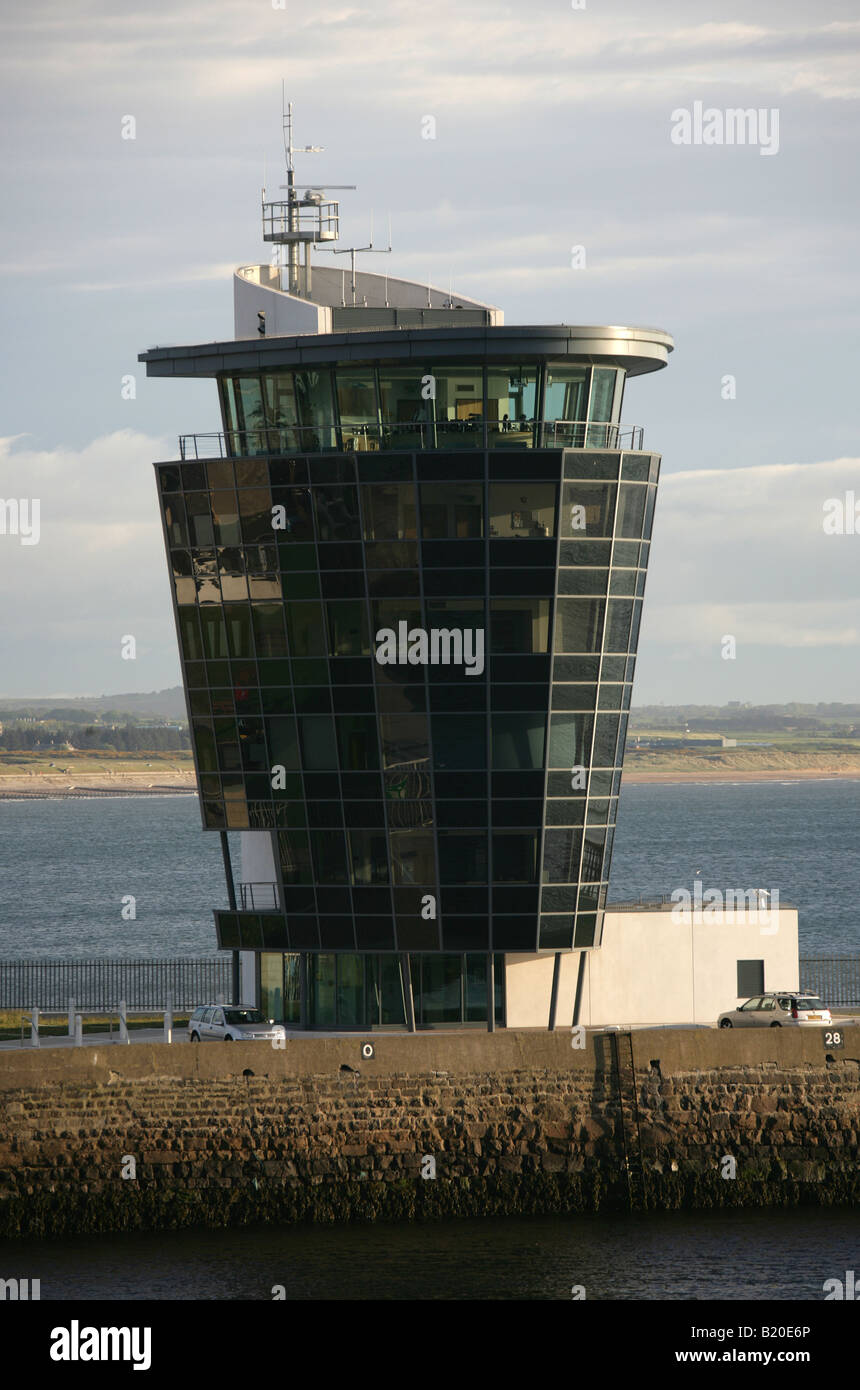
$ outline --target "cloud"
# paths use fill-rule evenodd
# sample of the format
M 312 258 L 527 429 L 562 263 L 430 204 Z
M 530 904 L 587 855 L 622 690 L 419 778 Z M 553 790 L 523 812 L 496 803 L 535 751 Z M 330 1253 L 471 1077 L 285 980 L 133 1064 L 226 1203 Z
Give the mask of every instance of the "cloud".
M 145 107 L 171 84 L 179 83 L 190 100 L 217 98 L 222 107 L 278 85 L 285 72 L 297 85 L 335 83 L 391 110 L 432 99 L 451 111 L 476 110 L 498 101 L 544 107 L 659 100 L 681 91 L 731 87 L 752 82 L 766 95 L 804 91 L 826 100 L 847 100 L 860 90 L 856 57 L 860 44 L 860 21 L 823 22 L 817 11 L 803 11 L 801 20 L 780 14 L 780 23 L 748 23 L 731 19 L 677 24 L 661 9 L 591 7 L 580 13 L 553 0 L 540 0 L 528 6 L 485 0 L 439 0 L 432 13 L 405 0 L 382 0 L 370 8 L 321 3 L 302 16 L 290 0 L 280 9 L 269 3 L 171 4 L 152 2 L 117 14 L 114 5 L 73 8 L 51 2 L 20 13 L 10 28 L 0 68 L 14 85 L 63 82 L 73 73 L 86 72 L 89 80 L 72 93 L 75 107 L 86 105 L 93 80 Z M 38 50 L 39 68 L 22 67 L 21 56 Z
M 236 266 L 230 263 L 223 262 L 204 266 L 190 266 L 150 278 L 138 277 L 123 281 L 72 282 L 66 285 L 67 290 L 78 292 L 128 291 L 145 291 L 213 281 L 220 282 L 230 282 Z
M 860 647 L 860 612 L 854 600 L 771 602 L 740 601 L 730 604 L 681 602 L 670 605 L 648 602 L 646 638 L 649 644 L 657 642 L 707 647 L 712 650 L 728 636 L 733 636 L 739 647 L 746 645 L 808 649 L 824 647 Z
M 806 650 L 830 647 L 853 649 L 855 663 L 860 657 L 860 602 L 854 597 L 860 549 L 860 535 L 831 535 L 824 532 L 825 502 L 856 491 L 860 498 L 860 458 L 844 458 L 829 461 L 693 471 L 665 475 L 660 482 L 640 647 L 659 645 L 714 651 L 726 633 L 734 636 L 739 645 Z
M 17 597 L 5 606 L 2 695 L 73 687 L 82 692 L 162 687 L 177 682 L 178 663 L 153 464 L 174 450 L 165 441 L 121 430 L 79 449 L 31 450 L 8 439 L 0 440 L 0 497 L 40 499 L 41 535 L 37 545 L 23 545 L 19 536 L 1 535 L 0 546 L 7 594 Z M 137 639 L 137 660 L 128 661 L 121 658 L 121 639 L 129 633 Z

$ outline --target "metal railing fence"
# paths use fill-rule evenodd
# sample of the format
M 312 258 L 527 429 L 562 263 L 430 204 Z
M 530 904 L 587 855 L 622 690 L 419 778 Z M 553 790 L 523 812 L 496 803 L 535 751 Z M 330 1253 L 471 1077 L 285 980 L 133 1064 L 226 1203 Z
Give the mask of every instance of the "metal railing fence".
M 860 1007 L 860 955 L 851 956 L 847 955 L 835 956 L 816 955 L 800 957 L 800 984 L 803 991 L 819 995 L 827 1006 L 834 1007 Z
M 127 1002 L 129 1010 L 158 1011 L 163 1010 L 165 999 L 170 998 L 175 1009 L 192 1008 L 221 996 L 232 999 L 232 962 L 229 954 L 216 957 L 161 959 L 59 959 L 50 957 L 0 961 L 0 1009 L 32 1009 L 65 1012 L 72 998 L 79 1010 L 90 1013 L 115 1012 L 121 999 Z
M 553 420 L 486 421 L 478 415 L 473 419 L 402 422 L 391 421 L 380 424 L 322 422 L 312 425 L 297 425 L 179 435 L 179 451 L 181 460 L 329 452 L 371 452 L 402 449 L 482 448 L 485 442 L 489 448 L 563 448 L 640 451 L 643 447 L 643 427 L 606 422 Z

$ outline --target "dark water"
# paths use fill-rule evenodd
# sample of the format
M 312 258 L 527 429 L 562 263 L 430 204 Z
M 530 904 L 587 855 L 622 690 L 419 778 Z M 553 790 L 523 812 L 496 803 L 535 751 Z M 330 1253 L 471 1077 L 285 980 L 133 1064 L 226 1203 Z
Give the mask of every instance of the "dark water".
M 0 958 L 40 956 L 95 956 L 158 957 L 213 954 L 216 948 L 212 908 L 228 906 L 219 837 L 201 832 L 197 796 L 164 796 L 20 800 L 0 802 Z M 135 920 L 122 919 L 123 897 L 134 896 Z M 238 838 L 233 835 L 234 867 L 239 873 Z
M 788 1211 L 710 1212 L 564 1218 L 485 1219 L 412 1226 L 261 1227 L 219 1232 L 193 1231 L 47 1242 L 0 1243 L 0 1263 L 4 1277 L 41 1278 L 41 1299 L 271 1300 L 273 1287 L 282 1284 L 287 1300 L 571 1300 L 573 1285 L 584 1287 L 586 1300 L 824 1300 L 823 1282 L 860 1268 L 860 1212 L 803 1209 Z
M 284 1285 L 287 1299 L 570 1300 L 573 1285 L 584 1285 L 588 1300 L 823 1300 L 823 1281 L 860 1268 L 860 1212 L 809 1209 L 450 1222 L 419 1226 L 267 1227 L 225 1232 L 201 1231 L 0 1244 L 0 1277 L 41 1278 L 43 1299 L 270 1300 L 274 1285 Z M 218 837 L 202 834 L 194 797 L 127 798 L 0 802 L 0 957 L 37 955 L 137 955 L 208 954 L 215 948 L 211 907 L 227 905 Z M 765 886 L 800 908 L 801 946 L 808 951 L 860 950 L 857 906 L 860 782 L 820 782 L 759 784 L 627 786 L 622 794 L 610 898 L 623 899 L 689 887 L 698 868 L 704 886 L 738 890 Z M 128 893 L 137 898 L 137 920 L 121 920 L 121 898 Z
M 860 913 L 857 896 L 860 885 L 860 781 L 832 780 L 781 783 L 630 785 L 622 788 L 609 897 L 618 900 L 691 888 L 697 869 L 705 889 L 744 891 L 761 887 L 779 891 L 780 901 L 798 907 L 801 952 L 860 953 Z
M 0 802 L 0 957 L 43 955 L 96 955 L 153 956 L 210 954 L 215 948 L 211 908 L 228 906 L 218 836 L 201 832 L 195 796 L 131 797 Z M 691 887 L 698 868 L 704 888 L 741 891 L 765 886 L 799 908 L 801 948 L 808 951 L 860 951 L 860 914 L 857 907 L 860 871 L 860 782 L 844 780 L 796 783 L 631 785 L 622 790 L 609 899 L 628 899 Z M 137 920 L 122 920 L 122 898 L 135 896 Z M 235 869 L 239 867 L 237 836 L 232 836 Z

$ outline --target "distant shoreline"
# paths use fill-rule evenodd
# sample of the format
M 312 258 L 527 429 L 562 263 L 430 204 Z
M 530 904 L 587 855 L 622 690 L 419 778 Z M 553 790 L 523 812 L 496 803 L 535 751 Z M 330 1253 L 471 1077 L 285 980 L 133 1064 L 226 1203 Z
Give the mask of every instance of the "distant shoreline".
M 715 770 L 624 770 L 622 781 L 626 784 L 705 783 L 732 783 L 787 782 L 806 780 L 860 780 L 860 766 L 853 769 L 801 768 L 764 769 L 758 771 L 723 769 Z
M 189 769 L 181 772 L 101 775 L 82 775 L 79 782 L 72 781 L 69 775 L 37 774 L 0 778 L 0 801 L 45 799 L 104 798 L 124 796 L 198 795 L 195 772 Z M 625 785 L 714 784 L 843 780 L 860 780 L 860 766 L 853 768 L 832 768 L 810 767 L 752 770 L 714 769 L 625 769 L 623 776 Z
M 82 772 L 78 781 L 73 774 L 49 774 L 35 773 L 22 776 L 0 776 L 0 800 L 87 798 L 136 795 L 160 795 L 197 794 L 197 783 L 193 769 L 176 772 L 161 772 L 153 769 L 141 774 L 120 773 L 112 774 Z

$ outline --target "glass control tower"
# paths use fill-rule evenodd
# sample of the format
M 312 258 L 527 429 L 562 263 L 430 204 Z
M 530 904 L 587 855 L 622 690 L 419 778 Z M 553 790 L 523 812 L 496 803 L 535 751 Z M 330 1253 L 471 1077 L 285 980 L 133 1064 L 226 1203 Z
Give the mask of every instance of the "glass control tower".
M 151 377 L 213 377 L 221 400 L 221 431 L 181 437 L 178 459 L 155 464 L 204 829 L 222 833 L 229 905 L 214 912 L 218 945 L 242 955 L 236 995 L 297 1028 L 504 1026 L 506 962 L 546 953 L 561 955 L 599 950 L 660 460 L 644 448 L 641 428 L 620 422 L 625 380 L 664 367 L 674 344 L 662 331 L 614 326 L 505 326 L 499 309 L 425 285 L 355 270 L 311 260 L 339 237 L 339 206 L 320 188 L 295 183 L 290 116 L 286 117 L 287 198 L 263 203 L 263 230 L 278 263 L 242 267 L 234 276 L 235 336 L 231 341 L 151 349 L 140 356 Z M 227 831 L 242 831 L 241 867 L 231 868 Z

